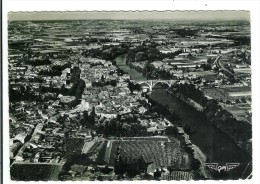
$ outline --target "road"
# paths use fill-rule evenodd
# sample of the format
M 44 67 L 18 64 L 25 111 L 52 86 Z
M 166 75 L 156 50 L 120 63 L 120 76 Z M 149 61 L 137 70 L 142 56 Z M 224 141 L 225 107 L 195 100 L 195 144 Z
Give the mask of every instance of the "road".
M 223 55 L 218 55 L 213 64 L 215 64 L 224 71 L 225 71 L 231 75 L 234 76 L 234 74 L 224 67 L 222 63 L 220 62 L 221 58 L 224 54 L 221 54 Z M 234 52 L 232 51 L 231 51 L 227 53 L 224 53 L 227 54 L 231 52 Z

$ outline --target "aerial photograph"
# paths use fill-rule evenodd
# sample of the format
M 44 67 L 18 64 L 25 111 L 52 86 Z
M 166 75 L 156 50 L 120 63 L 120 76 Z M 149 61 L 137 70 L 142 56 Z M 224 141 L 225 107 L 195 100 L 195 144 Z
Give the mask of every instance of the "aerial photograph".
M 120 12 L 9 12 L 8 31 L 9 139 L 10 179 L 16 181 L 85 181 L 190 180 L 235 180 L 252 178 L 252 126 L 251 91 L 251 36 L 249 11 L 206 11 Z

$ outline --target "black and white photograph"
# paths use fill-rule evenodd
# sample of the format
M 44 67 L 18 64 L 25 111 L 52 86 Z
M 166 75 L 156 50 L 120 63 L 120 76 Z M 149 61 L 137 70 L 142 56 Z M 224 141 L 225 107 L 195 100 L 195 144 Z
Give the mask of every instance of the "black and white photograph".
M 253 173 L 252 132 L 252 94 L 251 23 L 252 13 L 247 10 L 183 10 L 145 11 L 16 11 L 8 12 L 7 40 L 8 44 L 8 98 L 8 119 L 8 133 L 9 145 L 5 145 L 4 149 L 9 149 L 9 177 L 11 181 L 175 181 L 214 180 L 250 180 L 255 177 Z

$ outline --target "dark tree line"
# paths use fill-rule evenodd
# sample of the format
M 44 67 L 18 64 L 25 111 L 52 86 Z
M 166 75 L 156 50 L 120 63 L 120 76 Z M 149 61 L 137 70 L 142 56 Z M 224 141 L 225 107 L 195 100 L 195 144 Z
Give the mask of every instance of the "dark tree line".
M 38 74 L 39 75 L 55 76 L 59 76 L 61 75 L 63 70 L 67 68 L 70 68 L 71 67 L 71 63 L 65 63 L 67 64 L 59 65 L 55 65 L 51 66 L 51 69 L 44 70 L 40 70 Z
M 80 77 L 81 69 L 80 71 L 79 67 L 75 67 L 71 69 L 70 82 L 73 83 L 78 81 L 79 79 L 80 81 Z
M 169 109 L 169 106 L 160 104 L 161 103 L 157 102 L 151 98 L 151 97 L 147 95 L 148 96 L 146 96 L 148 100 L 151 105 L 149 109 L 149 112 L 153 113 L 155 112 L 159 114 L 164 117 L 166 117 L 169 121 L 174 122 L 178 121 L 180 118 L 175 112 L 171 112 Z
M 173 93 L 177 93 L 185 98 L 189 98 L 197 102 L 203 106 L 204 107 L 203 114 L 205 114 L 209 122 L 210 122 L 217 127 L 227 134 L 236 142 L 241 142 L 245 143 L 250 139 L 252 138 L 252 127 L 253 126 L 248 123 L 243 121 L 239 121 L 233 117 L 230 113 L 223 109 L 216 100 L 212 99 L 208 99 L 206 98 L 201 90 L 195 87 L 195 85 L 191 84 L 178 84 L 171 88 L 171 91 L 173 91 Z
M 230 113 L 223 109 L 222 108 L 215 100 L 209 100 L 206 104 L 206 109 L 205 107 L 204 113 L 210 121 L 212 123 L 230 136 L 237 142 L 241 141 L 245 143 L 250 139 L 252 138 L 252 127 L 253 126 L 248 123 L 241 121 L 239 121 L 233 117 Z
M 85 85 L 85 81 L 81 79 L 80 79 L 76 81 L 75 81 L 70 89 L 69 88 L 68 95 L 73 96 L 75 96 L 76 99 L 81 99 L 82 95 L 84 91 Z
M 41 84 L 39 88 L 39 92 L 40 94 L 47 93 L 56 93 L 57 94 L 61 92 L 60 88 L 56 88 L 51 86 L 46 87 L 48 86 L 41 86 Z
M 176 84 L 172 86 L 171 85 L 170 91 L 174 92 L 175 93 L 180 94 L 185 98 L 190 98 L 197 102 L 203 106 L 205 106 L 208 100 L 207 99 L 204 95 L 202 91 L 199 89 L 193 84 L 189 84 L 185 83 L 186 84 Z
M 162 60 L 165 58 L 173 59 L 176 56 L 183 52 L 182 50 L 177 51 L 172 53 L 161 53 L 156 47 L 156 43 L 155 45 L 151 44 L 153 45 L 145 46 L 140 46 L 130 50 L 127 54 L 126 57 L 126 61 L 130 67 L 135 67 L 130 63 L 134 62 L 138 62 L 147 61 L 147 62 L 144 67 L 145 68 L 139 69 L 137 68 L 138 71 L 143 73 L 143 75 L 148 76 L 146 77 L 150 79 L 159 78 L 168 80 L 172 78 L 172 76 L 169 71 L 162 70 L 156 69 L 152 64 L 151 66 L 151 62 L 158 60 Z
M 28 60 L 25 61 L 25 65 L 26 64 L 34 66 L 45 65 L 50 65 L 51 63 L 51 61 L 48 56 L 44 56 L 42 59 Z
M 47 70 L 43 70 L 39 71 L 38 75 L 53 76 L 59 76 L 63 73 L 61 71 Z
M 117 81 L 116 80 L 102 81 L 102 80 L 97 82 L 93 81 L 92 84 L 92 86 L 95 87 L 101 87 L 110 85 L 114 87 L 118 86 L 117 85 Z
M 134 84 L 133 82 L 129 81 L 128 82 L 128 87 L 131 93 L 133 93 L 134 90 L 140 91 L 141 89 L 140 85 L 138 84 Z
M 96 115 L 95 111 L 95 107 L 93 107 L 91 112 L 90 113 L 89 115 L 88 111 L 85 111 L 83 112 L 83 116 L 79 117 L 80 121 L 79 119 L 80 126 L 81 125 L 84 127 L 89 128 L 93 128 L 95 124 L 95 119 Z
M 235 41 L 234 42 L 233 46 L 237 46 L 246 45 L 250 46 L 251 42 L 251 38 L 247 36 L 241 36 L 233 35 L 235 36 L 231 35 L 233 36 L 209 36 L 207 37 L 221 38 L 219 39 L 224 38 L 231 40 Z
M 194 36 L 198 36 L 198 30 L 190 29 L 174 29 L 174 30 L 176 33 L 177 34 L 181 37 Z
M 34 93 L 30 87 L 25 87 L 21 85 L 17 90 L 15 90 L 11 87 L 13 86 L 9 86 L 9 98 L 10 102 L 25 101 L 37 101 L 41 100 L 41 96 L 36 94 L 35 91 Z
M 118 147 L 117 151 L 116 156 L 117 157 L 114 168 L 114 172 L 120 177 L 117 179 L 122 179 L 125 177 L 122 175 L 126 174 L 127 177 L 132 178 L 141 173 L 142 173 L 146 172 L 148 164 L 145 161 L 141 155 L 138 159 L 126 158 L 128 157 L 122 157 L 120 153 L 120 149 Z
M 127 119 L 122 119 L 119 117 L 111 120 L 107 120 L 102 122 L 98 125 L 97 124 L 97 128 L 96 132 L 99 134 L 101 134 L 105 137 L 113 136 L 120 137 L 128 137 L 141 136 L 145 136 L 147 135 L 147 131 L 145 126 L 144 128 L 135 118 Z
M 113 60 L 118 56 L 122 54 L 127 53 L 129 46 L 128 46 L 125 44 L 121 44 L 120 46 L 116 46 L 112 45 L 106 46 L 105 45 L 100 49 L 92 49 L 85 51 L 84 51 L 82 55 L 86 57 L 90 57 L 97 58 L 101 59 L 108 60 L 112 61 Z
M 146 61 L 151 62 L 158 60 L 163 60 L 164 58 L 168 58 L 172 59 L 173 58 L 182 52 L 182 50 L 172 53 L 166 53 L 168 54 L 162 53 L 155 47 L 157 46 L 152 44 L 148 46 L 140 46 L 130 50 L 127 54 L 126 57 L 126 61 L 127 63 L 136 62 Z

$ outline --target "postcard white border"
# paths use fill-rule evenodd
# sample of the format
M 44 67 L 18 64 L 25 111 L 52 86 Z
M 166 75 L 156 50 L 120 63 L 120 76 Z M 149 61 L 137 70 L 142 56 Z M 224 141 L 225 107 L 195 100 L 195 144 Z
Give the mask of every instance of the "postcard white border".
M 256 0 L 249 1 L 245 0 L 241 1 L 229 0 L 220 0 L 216 1 L 202 0 L 157 0 L 159 1 L 151 0 L 122 0 L 124 1 L 116 0 L 111 1 L 109 0 L 42 0 L 3 0 L 3 48 L 3 108 L 3 179 L 4 179 L 3 183 L 19 183 L 10 180 L 9 170 L 9 132 L 8 109 L 8 76 L 7 29 L 7 12 L 14 11 L 96 11 L 94 10 L 103 11 L 109 11 L 114 10 L 118 11 L 123 10 L 125 11 L 130 10 L 156 10 L 160 11 L 169 10 L 248 10 L 251 12 L 252 54 L 252 102 L 253 118 L 252 116 L 253 124 L 253 179 L 249 180 L 227 181 L 225 183 L 260 183 L 260 170 L 259 151 L 260 133 L 258 133 L 260 120 L 260 103 L 258 103 L 260 98 L 260 82 L 259 61 L 260 57 L 259 36 L 260 31 L 259 27 L 260 11 L 260 1 Z M 212 183 L 219 182 L 223 182 L 225 181 L 198 181 L 200 182 Z M 177 183 L 188 183 L 185 181 L 180 181 Z M 50 183 L 65 183 L 63 182 L 47 182 Z M 83 183 L 81 182 L 65 182 L 68 183 Z M 197 181 L 189 181 L 189 183 L 196 183 Z M 113 183 L 119 183 L 121 182 L 115 181 Z M 157 181 L 151 181 L 151 183 L 155 183 Z M 168 181 L 172 183 L 177 181 Z M 37 182 L 39 184 L 46 182 Z M 27 182 L 18 182 L 21 183 L 29 183 Z M 107 183 L 103 181 L 102 183 Z

